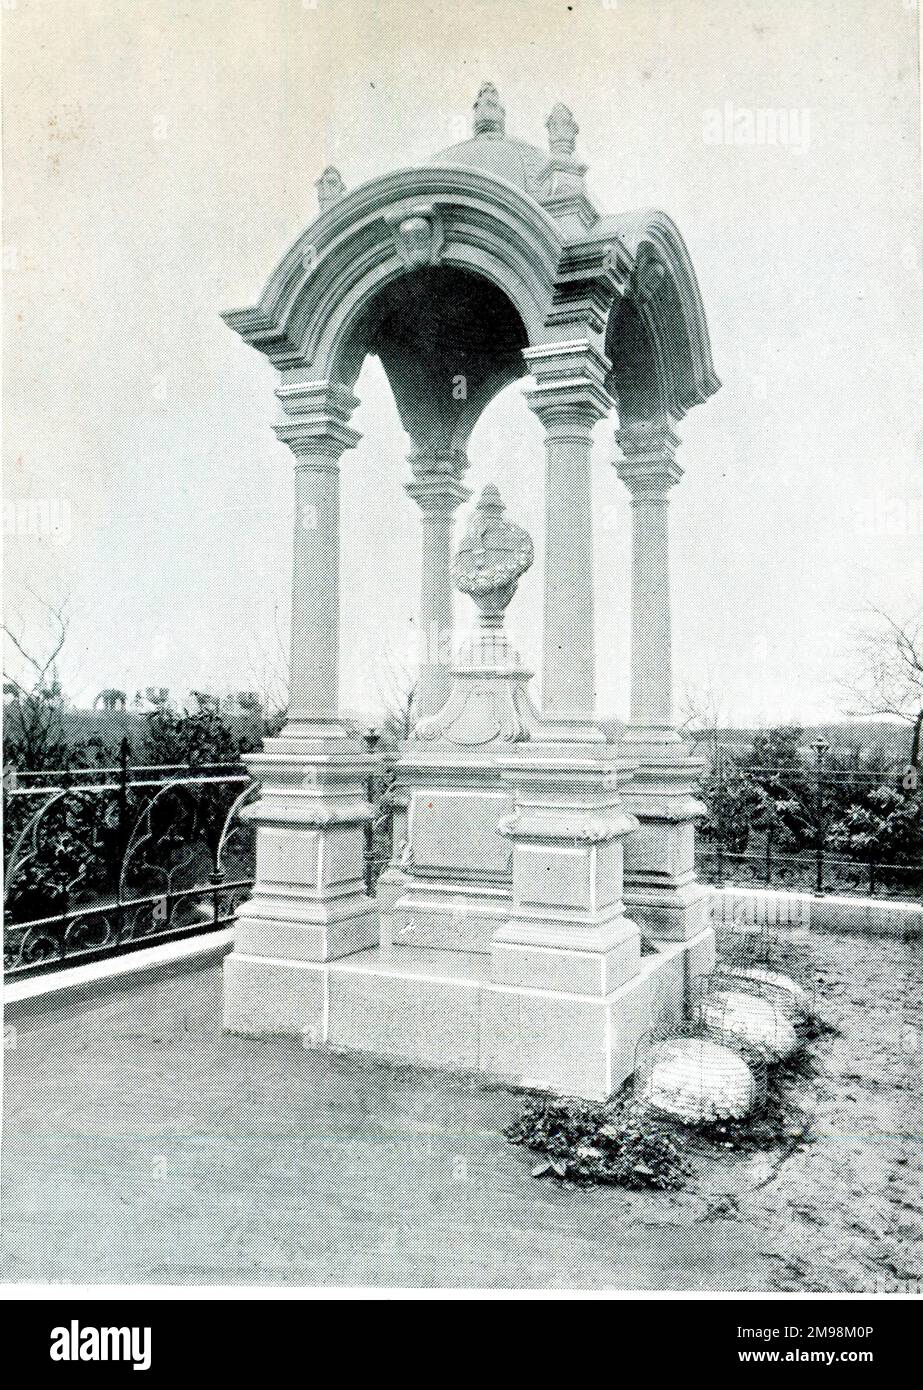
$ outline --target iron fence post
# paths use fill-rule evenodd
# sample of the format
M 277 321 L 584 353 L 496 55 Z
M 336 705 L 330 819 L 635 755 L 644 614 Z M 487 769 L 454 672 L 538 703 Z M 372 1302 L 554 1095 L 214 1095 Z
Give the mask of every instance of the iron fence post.
M 61 919 L 59 949 L 58 957 L 60 961 L 64 961 L 66 954 L 66 941 L 68 926 L 69 905 L 70 897 L 69 891 L 65 890 Z
M 716 868 L 717 886 L 723 886 L 724 876 L 724 860 L 723 823 L 722 819 L 724 812 L 722 799 L 723 795 L 723 760 L 722 751 L 719 746 L 716 750 L 716 758 L 715 762 L 717 778 L 717 802 L 719 810 L 717 845 L 717 859 Z
M 375 789 L 376 775 L 374 771 L 369 774 L 366 783 L 366 792 L 368 800 L 373 809 L 371 817 L 366 821 L 365 828 L 364 863 L 366 896 L 373 896 L 375 881 L 374 868 L 375 808 Z M 367 730 L 363 736 L 363 741 L 369 754 L 374 753 L 381 736 L 379 731 L 373 727 Z
M 129 817 L 128 804 L 128 797 L 130 745 L 127 736 L 123 736 L 120 746 L 119 786 L 118 797 L 117 853 L 115 857 L 116 865 L 116 940 L 121 941 L 124 924 L 124 909 L 122 899 L 122 880 L 129 835 L 128 821 Z
M 213 887 L 212 897 L 213 911 L 213 924 L 217 928 L 220 917 L 220 887 L 223 882 L 225 877 L 224 873 L 221 869 L 216 867 L 210 876 L 210 881 Z
M 816 894 L 821 895 L 824 890 L 824 867 L 825 827 L 823 801 L 823 769 L 824 759 L 831 746 L 820 736 L 812 745 L 816 758 Z

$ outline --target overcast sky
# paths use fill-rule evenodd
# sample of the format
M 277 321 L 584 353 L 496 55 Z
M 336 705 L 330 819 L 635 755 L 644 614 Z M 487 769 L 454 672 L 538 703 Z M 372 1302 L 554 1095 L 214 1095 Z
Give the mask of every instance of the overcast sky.
M 19 0 L 4 8 L 6 499 L 46 501 L 60 533 L 40 539 L 20 505 L 7 536 L 7 609 L 35 623 L 22 580 L 46 596 L 69 591 L 74 621 L 60 671 L 71 696 L 90 699 L 100 687 L 248 688 L 288 622 L 293 459 L 272 435 L 274 371 L 221 322 L 220 311 L 253 303 L 275 263 L 316 214 L 315 178 L 333 161 L 349 187 L 466 138 L 480 81 L 498 84 L 511 134 L 545 146 L 544 120 L 557 99 L 574 109 L 590 186 L 605 212 L 660 205 L 679 223 L 698 273 L 723 389 L 682 424 L 684 477 L 671 503 L 676 695 L 712 683 L 730 723 L 836 718 L 843 702 L 835 688 L 863 602 L 904 615 L 923 601 L 923 483 L 920 350 L 921 251 L 917 12 L 910 0 L 572 0 L 459 0 L 456 4 L 316 0 Z M 361 446 L 343 457 L 343 705 L 373 708 L 388 664 L 406 659 L 419 595 L 420 513 L 404 492 L 408 446 L 378 363 L 368 360 L 359 381 Z M 536 536 L 538 557 L 507 617 L 510 635 L 539 669 L 543 438 L 515 383 L 492 404 L 472 435 L 470 485 L 497 482 L 512 518 Z M 599 711 L 627 714 L 630 514 L 612 463 L 614 422 L 599 427 L 594 456 Z M 744 143 L 748 119 L 763 110 L 788 113 L 788 141 Z

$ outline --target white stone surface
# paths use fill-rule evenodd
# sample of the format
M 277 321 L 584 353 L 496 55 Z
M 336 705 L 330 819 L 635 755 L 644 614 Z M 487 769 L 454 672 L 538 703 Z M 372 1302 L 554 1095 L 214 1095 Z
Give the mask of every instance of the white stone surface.
M 769 1060 L 785 1058 L 797 1049 L 798 1041 L 794 1028 L 782 1009 L 768 1000 L 753 994 L 729 990 L 718 990 L 709 994 L 697 1005 L 695 1015 L 698 1021 L 711 1032 L 731 1042 L 738 1040 Z
M 12 979 L 4 981 L 2 993 L 3 1005 L 10 1006 L 25 1001 L 57 998 L 68 993 L 95 989 L 102 993 L 107 991 L 107 983 L 122 980 L 130 981 L 136 977 L 183 964 L 197 965 L 225 955 L 233 940 L 233 929 L 227 928 L 200 934 L 84 964 L 63 969 L 45 972 L 23 979 Z
M 489 958 L 473 953 L 410 948 L 388 951 L 378 948 L 326 963 L 232 955 L 225 961 L 225 1028 L 249 1033 L 279 1032 L 301 1037 L 306 1046 L 360 1051 L 415 1064 L 479 1071 L 512 1083 L 596 1100 L 609 1097 L 634 1070 L 637 1039 L 668 1007 L 676 1018 L 681 1014 L 691 954 L 708 949 L 710 931 L 699 942 L 671 943 L 655 955 L 646 956 L 634 977 L 605 997 L 503 984 L 493 980 Z
M 738 886 L 711 889 L 710 904 L 711 921 L 716 924 L 729 924 L 740 919 L 759 925 L 791 924 L 819 930 L 856 932 L 871 935 L 891 935 L 908 938 L 923 936 L 923 905 L 914 902 L 831 894 L 820 897 L 809 893 Z
M 638 1084 L 637 1093 L 639 1099 L 657 1109 L 688 1123 L 697 1123 L 717 1119 L 742 1118 L 750 1111 L 755 1099 L 754 1077 L 748 1064 L 729 1047 L 697 1037 L 680 1037 L 655 1044 L 650 1067 Z

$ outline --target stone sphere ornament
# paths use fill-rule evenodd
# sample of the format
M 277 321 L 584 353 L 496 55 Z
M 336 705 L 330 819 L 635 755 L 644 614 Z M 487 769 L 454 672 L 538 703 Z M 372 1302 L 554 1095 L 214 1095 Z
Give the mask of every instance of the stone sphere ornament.
M 653 1109 L 690 1124 L 699 1124 L 717 1120 L 740 1119 L 750 1112 L 757 1098 L 757 1082 L 751 1069 L 742 1056 L 729 1047 L 700 1036 L 666 1038 L 654 1044 L 642 1075 L 636 1076 L 635 1093 L 638 1100 Z
M 797 1049 L 798 1041 L 794 1028 L 783 1010 L 769 1000 L 753 993 L 724 989 L 718 989 L 705 995 L 695 1010 L 696 1021 L 704 1028 L 728 1045 L 741 1044 L 769 1062 L 779 1060 L 789 1056 Z
M 721 973 L 728 988 L 757 994 L 774 1004 L 790 1017 L 802 1016 L 811 1013 L 812 996 L 800 983 L 780 972 L 758 966 L 733 966 Z

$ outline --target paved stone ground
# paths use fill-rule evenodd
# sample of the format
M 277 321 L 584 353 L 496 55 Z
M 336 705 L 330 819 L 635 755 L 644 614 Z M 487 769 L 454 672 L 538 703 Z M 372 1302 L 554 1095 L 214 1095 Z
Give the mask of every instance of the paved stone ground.
M 16 1023 L 16 1047 L 6 1052 L 2 1176 L 3 1277 L 11 1281 L 328 1285 L 531 1288 L 918 1291 L 923 1273 L 923 1224 L 920 1060 L 923 1035 L 920 943 L 816 936 L 821 1009 L 844 1033 L 819 1047 L 825 1071 L 805 1097 L 816 1108 L 814 1140 L 787 1155 L 697 1156 L 689 1189 L 678 1194 L 567 1191 L 529 1177 L 530 1154 L 506 1144 L 501 1130 L 518 1112 L 522 1098 L 460 1079 L 307 1052 L 291 1039 L 257 1041 L 221 1035 L 219 968 L 131 987 L 103 1001 L 73 1003 Z

